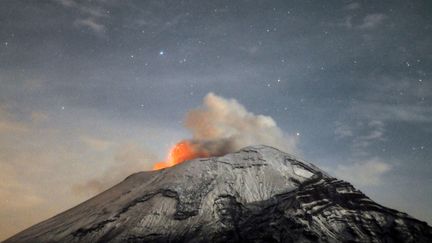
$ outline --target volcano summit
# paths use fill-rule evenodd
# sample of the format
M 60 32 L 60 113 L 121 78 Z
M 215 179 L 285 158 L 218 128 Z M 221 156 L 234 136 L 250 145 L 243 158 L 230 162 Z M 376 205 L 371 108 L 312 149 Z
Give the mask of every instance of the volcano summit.
M 311 164 L 268 146 L 251 146 L 225 156 L 190 160 L 167 169 L 133 174 L 117 185 L 87 201 L 67 211 L 34 226 L 10 238 L 4 242 L 430 242 L 432 238 L 432 228 L 425 223 L 395 210 L 384 207 L 374 202 L 347 182 L 336 179 Z

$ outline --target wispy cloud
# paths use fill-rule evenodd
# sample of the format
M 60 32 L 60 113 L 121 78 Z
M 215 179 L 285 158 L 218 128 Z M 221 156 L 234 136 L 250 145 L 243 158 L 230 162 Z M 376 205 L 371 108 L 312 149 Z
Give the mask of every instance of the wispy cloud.
M 351 137 L 355 134 L 352 133 L 354 133 L 352 128 L 346 124 L 340 123 L 342 122 L 338 122 L 337 121 L 335 130 L 334 132 L 338 139 L 339 138 L 344 138 Z
M 86 27 L 95 32 L 96 33 L 100 34 L 105 32 L 106 28 L 103 24 L 98 23 L 95 19 L 91 18 L 87 18 L 85 19 L 77 19 L 74 23 L 75 26 L 80 27 Z
M 362 135 L 358 136 L 353 139 L 352 144 L 353 153 L 356 155 L 366 155 L 367 153 L 367 148 L 373 144 L 377 142 L 385 140 L 384 135 L 385 130 L 385 126 L 383 122 L 378 120 L 372 120 L 367 124 L 366 129 L 366 133 Z
M 388 77 L 372 77 L 370 78 L 376 80 L 376 84 L 370 88 L 370 92 L 366 93 L 362 100 L 359 100 L 353 104 L 351 113 L 356 114 L 365 119 L 371 120 L 375 119 L 375 120 L 399 122 L 406 122 L 410 123 L 415 122 L 432 122 L 432 108 L 430 105 L 430 100 L 432 96 L 432 85 L 424 79 L 411 79 L 407 78 L 397 79 L 392 79 Z
M 346 180 L 356 185 L 361 186 L 374 186 L 378 185 L 382 183 L 382 179 L 385 174 L 392 170 L 392 166 L 390 164 L 383 161 L 377 158 L 373 158 L 371 159 L 357 162 L 350 165 L 337 165 L 335 169 L 330 172 L 338 178 Z
M 345 10 L 355 10 L 360 8 L 361 7 L 360 3 L 356 2 L 351 3 L 349 4 L 344 7 Z
M 87 28 L 99 35 L 103 34 L 106 30 L 106 26 L 102 23 L 104 18 L 108 17 L 108 11 L 104 9 L 101 5 L 104 1 L 91 1 L 79 2 L 75 0 L 58 0 L 56 1 L 66 8 L 70 8 L 79 10 L 79 15 L 73 23 L 75 27 L 81 28 L 79 27 Z
M 343 20 L 337 23 L 332 25 L 344 27 L 349 29 L 362 30 L 371 30 L 381 26 L 388 17 L 388 16 L 382 13 L 376 13 L 372 14 L 368 14 L 363 17 L 356 17 L 356 15 L 351 15 L 345 16 Z M 353 8 L 357 5 L 352 5 L 351 9 L 349 10 L 354 10 L 357 8 Z
M 354 156 L 365 156 L 369 155 L 367 151 L 369 147 L 381 141 L 385 141 L 385 123 L 380 120 L 370 118 L 368 122 L 366 121 L 361 121 L 354 124 L 346 124 L 341 122 L 337 122 L 334 132 L 337 139 L 345 139 L 350 143 L 350 147 Z
M 432 107 L 426 105 L 412 104 L 385 104 L 378 102 L 368 102 L 366 103 L 358 104 L 354 109 L 365 117 L 373 119 L 379 119 L 385 121 L 413 122 L 432 122 Z
M 384 20 L 388 18 L 387 17 L 385 14 L 379 13 L 373 13 L 375 14 L 370 14 L 365 16 L 363 19 L 362 23 L 358 26 L 356 26 L 360 29 L 370 29 L 375 28 L 383 23 Z
M 71 7 L 76 6 L 76 2 L 73 0 L 55 0 L 64 6 L 69 7 Z

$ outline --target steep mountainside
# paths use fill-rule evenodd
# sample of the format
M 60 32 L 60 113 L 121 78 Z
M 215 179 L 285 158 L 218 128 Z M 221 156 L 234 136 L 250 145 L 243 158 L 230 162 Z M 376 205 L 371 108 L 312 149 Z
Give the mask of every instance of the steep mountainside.
M 192 160 L 164 170 L 138 173 L 131 175 L 119 184 L 91 199 L 67 211 L 34 226 L 10 238 L 6 242 L 162 242 L 168 241 L 197 242 L 396 242 L 432 242 L 432 227 L 405 214 L 382 206 L 374 202 L 347 182 L 332 177 L 313 165 L 273 148 L 266 146 L 251 146 L 234 153 L 219 157 Z

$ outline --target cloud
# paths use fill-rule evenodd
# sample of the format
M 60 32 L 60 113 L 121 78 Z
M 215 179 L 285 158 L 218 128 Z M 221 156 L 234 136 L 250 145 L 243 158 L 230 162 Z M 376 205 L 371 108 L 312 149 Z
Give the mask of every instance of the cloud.
M 5 133 L 9 134 L 18 133 L 24 133 L 28 131 L 29 129 L 28 125 L 20 121 L 5 107 L 0 105 L 0 134 L 5 134 Z
M 380 25 L 387 17 L 385 14 L 377 13 L 373 14 L 366 15 L 363 19 L 363 22 L 357 27 L 360 29 L 371 29 L 376 27 Z
M 73 0 L 57 0 L 57 2 L 58 2 L 62 5 L 66 7 L 71 7 L 76 6 L 76 2 Z
M 189 111 L 186 117 L 185 126 L 192 134 L 192 142 L 202 152 L 212 155 L 219 155 L 236 151 L 241 148 L 250 145 L 263 144 L 276 147 L 285 151 L 295 153 L 299 153 L 297 146 L 297 136 L 289 136 L 283 133 L 276 123 L 271 117 L 263 115 L 257 115 L 250 112 L 235 99 L 227 99 L 210 93 L 205 96 L 202 107 Z
M 387 76 L 382 77 L 378 76 L 379 77 L 371 77 L 376 80 L 373 87 L 375 91 L 379 93 L 379 97 L 385 98 L 385 100 L 390 100 L 411 99 L 413 98 L 419 100 L 423 98 L 432 96 L 432 83 L 429 79 L 425 77 L 416 79 L 409 77 L 400 78 L 386 77 Z M 404 65 L 415 65 L 408 63 L 410 62 L 405 62 Z M 419 75 L 421 76 L 425 75 L 420 73 Z
M 54 113 L 46 113 L 36 110 L 18 109 L 0 105 L 0 236 L 0 241 L 19 231 L 71 207 L 119 182 L 129 175 L 138 171 L 151 169 L 151 165 L 158 158 L 136 143 L 136 139 L 144 137 L 133 138 L 129 145 L 125 138 L 125 133 L 117 131 L 125 127 L 134 131 L 122 121 L 112 132 L 104 127 L 99 130 L 92 129 L 86 124 L 76 122 L 75 127 L 69 124 L 60 123 Z M 176 134 L 165 128 L 161 133 L 159 125 L 149 128 L 142 125 L 135 130 L 141 129 L 149 131 L 142 134 L 148 135 L 145 139 L 161 141 L 154 137 Z M 85 116 L 91 124 L 95 124 L 95 117 Z M 87 134 L 104 134 L 99 136 Z
M 103 24 L 98 23 L 95 19 L 91 18 L 87 18 L 85 19 L 79 19 L 75 20 L 74 25 L 78 27 L 86 27 L 88 28 L 96 33 L 100 34 L 105 32 L 106 28 Z
M 354 15 L 345 16 L 345 18 L 341 21 L 335 24 L 336 23 L 330 24 L 332 25 L 344 27 L 349 29 L 370 30 L 375 28 L 381 25 L 388 17 L 387 15 L 380 13 L 375 13 L 373 14 L 369 14 L 365 16 L 362 18 L 357 17 Z M 347 5 L 353 7 L 357 5 Z M 353 10 L 356 8 L 351 8 L 353 9 L 349 9 L 349 10 Z
M 388 77 L 370 77 L 375 80 L 375 84 L 371 87 L 369 92 L 365 93 L 361 100 L 354 102 L 350 112 L 363 119 L 372 120 L 380 120 L 384 122 L 428 123 L 432 122 L 432 108 L 429 101 L 432 95 L 432 85 L 425 79 L 415 79 L 405 78 L 399 79 Z
M 0 120 L 0 134 L 3 133 L 23 133 L 28 131 L 28 129 L 26 125 L 21 123 L 17 123 L 6 120 Z
M 37 123 L 42 123 L 48 121 L 48 115 L 43 112 L 33 111 L 32 111 L 30 115 L 30 116 L 32 123 L 39 124 Z
M 336 128 L 334 132 L 337 137 L 340 138 L 352 137 L 353 135 L 353 130 L 348 125 L 337 122 L 336 124 Z
M 90 17 L 97 18 L 101 17 L 105 17 L 107 16 L 106 12 L 101 8 L 102 7 L 91 5 L 95 3 L 100 5 L 104 1 L 83 1 L 79 2 L 76 0 L 58 0 L 56 1 L 65 7 L 70 8 L 75 8 L 79 10 L 82 14 L 86 14 Z
M 361 7 L 360 3 L 356 2 L 352 2 L 354 3 L 351 3 L 345 6 L 344 9 L 349 10 L 355 10 L 360 8 Z
M 100 6 L 103 1 L 93 1 L 95 2 L 89 1 L 80 2 L 73 0 L 58 0 L 57 2 L 66 8 L 72 8 L 78 10 L 80 16 L 73 22 L 74 26 L 87 28 L 91 30 L 95 33 L 99 35 L 103 34 L 106 30 L 106 26 L 102 22 L 103 18 L 109 17 L 106 10 Z M 95 3 L 99 5 L 95 6 Z
M 366 154 L 365 150 L 368 147 L 372 144 L 384 140 L 385 126 L 383 122 L 378 120 L 373 120 L 369 122 L 368 123 L 366 127 L 367 131 L 365 135 L 358 136 L 353 139 L 353 143 L 352 147 L 354 151 L 354 153 L 359 154 Z
M 106 150 L 112 146 L 113 144 L 113 142 L 106 140 L 98 138 L 82 135 L 80 138 L 81 142 L 85 144 L 88 147 L 95 150 L 100 151 Z
M 23 184 L 17 178 L 17 173 L 13 166 L 4 163 L 0 163 L 0 176 L 1 180 L 0 187 L 0 198 L 3 198 L 0 201 L 0 209 L 9 211 L 14 210 L 19 210 L 25 208 L 30 208 L 43 202 L 43 199 L 33 192 L 30 187 Z
M 34 220 L 35 214 L 33 213 L 34 209 L 46 203 L 46 202 L 38 193 L 33 190 L 32 185 L 25 184 L 20 180 L 16 169 L 12 165 L 6 164 L 0 156 L 0 212 L 0 239 L 3 239 L 17 232 L 17 228 L 30 227 L 30 222 L 34 223 L 41 219 Z
M 354 109 L 357 113 L 365 117 L 372 119 L 379 119 L 385 121 L 413 122 L 432 122 L 432 107 L 426 105 L 420 104 L 387 104 L 379 102 L 365 102 L 355 106 Z
M 109 167 L 100 176 L 90 179 L 85 182 L 76 184 L 72 186 L 72 192 L 79 196 L 89 197 L 101 192 L 118 183 L 131 174 L 140 171 L 151 169 L 151 166 L 158 158 L 151 152 L 142 148 L 135 144 L 127 144 L 119 147 L 115 153 L 114 159 L 114 163 Z
M 385 124 L 383 121 L 371 118 L 368 122 L 364 121 L 360 121 L 355 124 L 349 125 L 339 122 L 336 123 L 336 127 L 334 132 L 337 139 L 351 139 L 350 144 L 352 152 L 355 156 L 363 155 L 368 155 L 368 147 L 378 142 L 386 140 L 385 135 Z
M 9 109 L 5 106 L 0 105 L 0 134 L 24 134 L 29 132 L 33 129 L 35 125 L 40 124 L 48 120 L 48 116 L 45 113 L 37 111 L 30 112 L 29 114 L 20 114 L 20 116 L 11 112 L 11 109 Z
M 330 172 L 338 178 L 346 180 L 356 185 L 361 186 L 375 186 L 381 184 L 383 176 L 392 169 L 391 165 L 377 158 L 374 158 L 364 161 L 357 162 L 351 165 L 338 165 L 335 169 Z

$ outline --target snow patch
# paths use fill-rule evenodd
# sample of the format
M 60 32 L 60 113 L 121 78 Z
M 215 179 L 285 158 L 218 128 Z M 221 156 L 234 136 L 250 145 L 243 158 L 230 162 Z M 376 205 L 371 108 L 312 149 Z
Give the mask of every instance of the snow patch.
M 293 165 L 293 170 L 295 174 L 302 177 L 309 178 L 315 174 L 313 173 L 299 165 Z

